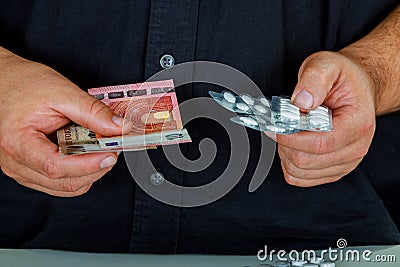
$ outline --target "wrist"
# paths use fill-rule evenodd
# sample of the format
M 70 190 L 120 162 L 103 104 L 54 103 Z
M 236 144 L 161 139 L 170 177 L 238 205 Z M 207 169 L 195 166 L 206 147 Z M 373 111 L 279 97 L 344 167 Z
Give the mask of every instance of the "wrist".
M 400 110 L 400 94 L 397 93 L 400 86 L 400 80 L 398 76 L 400 72 L 400 57 L 398 56 L 400 52 L 400 6 L 398 6 L 387 18 L 370 33 L 363 38 L 340 51 L 340 53 L 346 56 L 355 62 L 365 70 L 372 79 L 374 86 L 375 110 L 377 115 L 379 115 L 395 111 Z
M 364 88 L 371 97 L 372 101 L 374 105 L 375 114 L 379 115 L 381 112 L 379 108 L 379 92 L 383 82 L 377 70 L 379 68 L 373 67 L 374 63 L 368 62 L 370 58 L 368 58 L 361 52 L 357 49 L 352 48 L 354 47 L 349 46 L 337 52 L 347 58 L 351 63 L 355 65 L 358 70 L 362 73 L 360 77 L 367 81 L 368 86 L 364 86 L 367 88 Z

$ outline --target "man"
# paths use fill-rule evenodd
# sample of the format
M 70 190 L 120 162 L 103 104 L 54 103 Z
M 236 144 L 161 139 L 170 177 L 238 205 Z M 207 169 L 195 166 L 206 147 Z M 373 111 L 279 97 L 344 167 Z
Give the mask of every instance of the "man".
M 368 150 L 375 130 L 375 116 L 400 109 L 400 98 L 396 91 L 399 86 L 400 9 L 397 1 L 364 1 L 361 5 L 356 1 L 258 1 L 250 5 L 246 2 L 186 1 L 121 1 L 73 4 L 69 1 L 7 1 L 0 12 L 1 49 L 0 54 L 0 94 L 2 101 L 0 127 L 0 165 L 4 174 L 1 179 L 0 243 L 2 247 L 45 248 L 98 251 L 173 253 L 255 253 L 266 244 L 272 248 L 318 248 L 334 245 L 337 238 L 344 237 L 353 245 L 391 243 L 400 243 L 400 234 L 366 178 L 357 166 Z M 102 104 L 80 89 L 108 85 L 140 82 L 162 69 L 158 61 L 165 54 L 172 54 L 176 63 L 198 60 L 206 60 L 224 63 L 239 69 L 255 81 L 266 95 L 291 94 L 294 103 L 307 111 L 323 103 L 333 109 L 334 131 L 327 133 L 305 133 L 276 137 L 280 159 L 275 162 L 266 182 L 253 194 L 248 193 L 247 186 L 256 164 L 260 143 L 259 136 L 251 132 L 251 154 L 248 168 L 239 184 L 224 198 L 203 207 L 186 209 L 169 206 L 153 199 L 135 185 L 123 161 L 112 153 L 95 154 L 60 158 L 56 146 L 45 137 L 72 120 L 102 135 L 117 135 L 124 131 L 121 120 Z M 207 183 L 224 170 L 229 159 L 225 153 L 219 153 L 211 166 L 204 171 L 189 173 L 172 167 L 159 151 L 152 151 L 151 155 L 155 166 L 169 181 L 190 186 Z M 188 126 L 194 141 L 184 152 L 189 159 L 198 157 L 197 142 L 206 137 L 213 138 L 219 151 L 229 150 L 229 142 L 219 126 L 205 120 L 197 120 Z M 181 101 L 207 95 L 207 86 L 193 85 L 177 91 Z M 314 53 L 323 50 L 339 51 Z M 51 196 L 74 197 L 78 198 L 59 198 Z M 372 32 L 356 42 L 375 27 Z

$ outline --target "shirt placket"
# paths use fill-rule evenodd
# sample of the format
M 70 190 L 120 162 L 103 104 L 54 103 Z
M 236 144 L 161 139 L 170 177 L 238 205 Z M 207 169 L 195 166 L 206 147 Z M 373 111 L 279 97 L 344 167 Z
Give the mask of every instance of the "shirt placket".
M 147 45 L 145 67 L 145 80 L 165 68 L 173 67 L 173 65 L 194 60 L 198 15 L 199 1 L 191 0 L 155 0 L 151 2 L 149 21 L 148 41 Z M 137 253 L 151 252 L 156 253 L 174 253 L 177 251 L 180 223 L 180 208 L 171 206 L 160 202 L 154 199 L 146 193 L 138 186 L 136 186 L 135 195 L 134 211 L 130 252 Z M 184 172 L 170 166 L 156 154 L 152 158 L 152 162 L 157 171 L 157 177 L 162 177 L 176 184 L 182 184 L 183 180 Z M 180 92 L 184 100 L 190 98 L 191 94 L 191 89 Z M 154 179 L 155 173 L 149 175 L 148 179 Z

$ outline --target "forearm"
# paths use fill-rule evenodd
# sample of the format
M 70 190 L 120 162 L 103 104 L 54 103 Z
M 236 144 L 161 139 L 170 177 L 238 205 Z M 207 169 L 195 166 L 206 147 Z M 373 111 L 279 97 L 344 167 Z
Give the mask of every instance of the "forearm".
M 395 111 L 400 109 L 400 6 L 398 6 L 384 21 L 369 34 L 363 38 L 338 52 L 340 52 L 363 66 L 366 71 L 371 77 L 374 83 L 375 106 L 376 114 L 379 115 Z

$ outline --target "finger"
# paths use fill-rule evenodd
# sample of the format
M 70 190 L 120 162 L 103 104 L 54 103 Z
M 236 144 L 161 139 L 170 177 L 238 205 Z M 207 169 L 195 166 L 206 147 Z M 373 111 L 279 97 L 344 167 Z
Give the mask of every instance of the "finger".
M 326 55 L 332 52 L 320 52 L 313 55 L 306 59 L 300 68 L 298 76 L 298 82 L 292 95 L 292 102 L 300 108 L 307 110 L 315 108 L 323 103 L 330 90 L 331 90 L 338 79 L 340 74 L 340 66 L 336 64 L 333 56 L 328 56 Z
M 301 179 L 311 180 L 315 179 L 319 179 L 323 177 L 344 176 L 356 168 L 361 161 L 361 159 L 350 162 L 345 164 L 333 166 L 327 168 L 314 170 L 303 169 L 299 168 L 292 163 L 280 150 L 278 150 L 282 165 L 284 166 L 285 170 L 290 176 L 295 177 Z
M 312 180 L 306 180 L 293 177 L 285 173 L 284 176 L 287 183 L 293 186 L 302 187 L 312 187 L 336 182 L 343 178 L 342 176 L 326 177 L 318 179 Z
M 55 109 L 62 114 L 78 124 L 91 130 L 101 135 L 108 136 L 121 135 L 123 132 L 126 133 L 130 130 L 131 124 L 124 125 L 124 121 L 122 117 L 117 115 L 106 105 L 78 88 L 76 88 L 71 94 L 71 89 L 69 88 L 69 93 L 62 96 L 63 97 L 54 108 Z
M 373 134 L 375 127 L 375 123 L 373 118 L 363 123 L 359 123 L 359 119 L 351 117 L 353 115 L 345 115 L 346 112 L 334 115 L 333 120 L 333 131 L 327 132 L 313 132 L 307 131 L 289 135 L 284 135 L 276 134 L 275 141 L 286 147 L 305 152 L 318 155 L 331 153 L 343 148 L 357 141 L 362 140 L 369 144 L 372 140 Z
M 19 182 L 19 184 L 32 189 L 45 193 L 49 195 L 60 197 L 76 197 L 84 194 L 90 190 L 91 186 L 92 185 L 88 185 L 77 190 L 73 192 L 58 191 L 49 189 L 36 184 L 32 184 L 27 182 Z
M 308 153 L 320 155 L 330 153 L 338 150 L 355 142 L 359 135 L 355 129 L 351 127 L 347 129 L 343 124 L 341 119 L 334 120 L 334 129 L 333 131 L 321 133 L 322 132 L 314 132 L 306 131 L 289 135 L 276 134 L 275 139 L 276 142 L 285 147 Z
M 57 146 L 49 141 L 42 133 L 33 132 L 29 134 L 30 138 L 20 142 L 18 161 L 22 164 L 49 178 L 57 179 L 67 177 L 75 177 L 84 176 L 99 172 L 100 170 L 108 168 L 114 165 L 117 161 L 117 155 L 114 153 L 105 153 L 89 154 L 68 156 L 61 158 Z
M 13 167 L 5 167 L 3 171 L 7 175 L 13 178 L 17 181 L 22 184 L 34 184 L 48 190 L 54 191 L 65 192 L 75 192 L 80 190 L 81 188 L 86 187 L 92 184 L 106 174 L 111 168 L 103 170 L 91 175 L 80 177 L 74 177 L 58 179 L 51 179 L 36 172 L 14 161 L 14 162 L 11 161 L 6 164 Z
M 325 184 L 332 183 L 339 181 L 343 176 L 323 177 L 318 179 L 308 180 L 298 178 L 294 177 L 287 173 L 287 172 L 284 166 L 281 161 L 281 164 L 285 180 L 288 184 L 299 187 L 311 187 Z
M 360 160 L 367 154 L 369 146 L 367 141 L 363 140 L 360 142 L 355 142 L 337 151 L 322 155 L 312 154 L 301 151 L 296 150 L 279 145 L 278 148 L 295 166 L 302 169 L 317 170 L 348 163 L 356 160 Z

